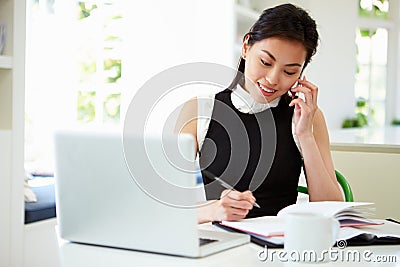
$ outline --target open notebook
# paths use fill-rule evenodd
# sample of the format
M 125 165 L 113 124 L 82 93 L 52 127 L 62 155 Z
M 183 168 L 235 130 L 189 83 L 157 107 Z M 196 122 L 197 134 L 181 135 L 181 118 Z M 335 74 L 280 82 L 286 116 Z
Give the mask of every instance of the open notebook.
M 236 221 L 222 221 L 217 224 L 226 229 L 230 229 L 234 231 L 244 232 L 250 234 L 253 242 L 261 244 L 268 244 L 274 246 L 282 246 L 284 241 L 284 225 L 285 215 L 292 212 L 312 212 L 334 217 L 340 222 L 341 228 L 337 240 L 348 240 L 357 238 L 357 246 L 365 240 L 366 243 L 372 243 L 378 239 L 388 241 L 400 243 L 400 224 L 384 220 L 369 219 L 368 217 L 372 215 L 373 209 L 373 203 L 357 202 L 333 202 L 328 201 L 324 202 L 309 202 L 290 205 L 279 212 L 277 216 L 267 216 Z
M 349 202 L 327 201 L 323 201 L 321 202 L 307 202 L 295 204 L 289 206 L 283 209 L 278 213 L 278 217 L 284 217 L 286 214 L 294 212 L 301 212 L 305 211 L 309 213 L 317 213 L 336 218 L 339 222 L 342 227 L 349 226 L 361 226 L 378 224 L 373 220 L 369 219 L 374 213 L 374 208 L 373 203 L 365 202 Z

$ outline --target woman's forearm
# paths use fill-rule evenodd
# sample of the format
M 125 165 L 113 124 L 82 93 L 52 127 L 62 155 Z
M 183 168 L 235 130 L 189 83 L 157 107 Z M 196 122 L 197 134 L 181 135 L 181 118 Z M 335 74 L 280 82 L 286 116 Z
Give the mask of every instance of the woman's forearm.
M 198 224 L 204 223 L 211 222 L 215 220 L 215 217 L 214 219 L 216 201 L 214 200 L 208 200 L 208 201 L 201 203 L 200 203 L 198 208 L 197 209 Z
M 342 193 L 338 184 L 333 170 L 329 170 L 328 166 L 325 164 L 320 151 L 314 137 L 311 135 L 307 136 L 299 137 L 300 144 L 302 148 L 305 169 L 308 189 L 309 193 L 310 201 L 325 201 L 330 200 L 339 201 L 343 201 Z

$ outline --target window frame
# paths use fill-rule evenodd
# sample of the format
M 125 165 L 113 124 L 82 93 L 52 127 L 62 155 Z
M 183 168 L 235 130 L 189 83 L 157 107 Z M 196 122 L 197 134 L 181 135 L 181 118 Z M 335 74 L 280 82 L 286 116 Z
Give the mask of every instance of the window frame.
M 400 47 L 400 3 L 396 0 L 389 0 L 389 11 L 387 19 L 383 19 L 371 17 L 363 17 L 358 14 L 357 25 L 358 28 L 374 30 L 378 28 L 385 28 L 388 32 L 387 62 L 386 68 L 387 70 L 386 77 L 386 85 L 385 108 L 385 119 L 383 123 L 385 126 L 390 125 L 393 119 L 400 118 L 400 75 L 398 74 L 400 71 L 400 55 L 399 51 Z M 369 98 L 367 102 L 371 102 Z

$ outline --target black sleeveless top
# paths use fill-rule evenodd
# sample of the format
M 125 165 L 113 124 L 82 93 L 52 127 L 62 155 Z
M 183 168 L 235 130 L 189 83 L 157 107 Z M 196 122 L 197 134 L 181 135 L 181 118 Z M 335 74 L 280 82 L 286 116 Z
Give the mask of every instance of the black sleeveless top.
M 269 215 L 276 215 L 278 211 L 287 206 L 296 202 L 297 196 L 297 188 L 302 162 L 301 155 L 294 141 L 292 131 L 292 119 L 294 108 L 288 106 L 288 101 L 283 96 L 277 106 L 255 114 L 248 114 L 238 111 L 231 102 L 231 89 L 227 89 L 215 95 L 214 105 L 212 116 L 206 136 L 199 154 L 200 168 L 220 177 L 239 191 L 251 190 L 261 208 L 254 207 L 247 216 L 248 218 Z M 207 199 L 218 199 L 225 188 L 218 183 L 208 178 L 206 173 L 202 172 Z

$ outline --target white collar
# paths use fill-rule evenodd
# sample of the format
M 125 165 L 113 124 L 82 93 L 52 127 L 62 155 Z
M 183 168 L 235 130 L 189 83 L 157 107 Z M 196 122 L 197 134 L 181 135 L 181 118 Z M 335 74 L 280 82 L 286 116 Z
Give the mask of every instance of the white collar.
M 245 113 L 252 114 L 261 112 L 270 108 L 271 107 L 275 107 L 279 104 L 280 98 L 275 99 L 269 103 L 264 103 L 266 104 L 256 102 L 250 94 L 242 88 L 242 86 L 238 84 L 236 89 L 232 91 L 231 98 L 232 103 L 240 112 Z

